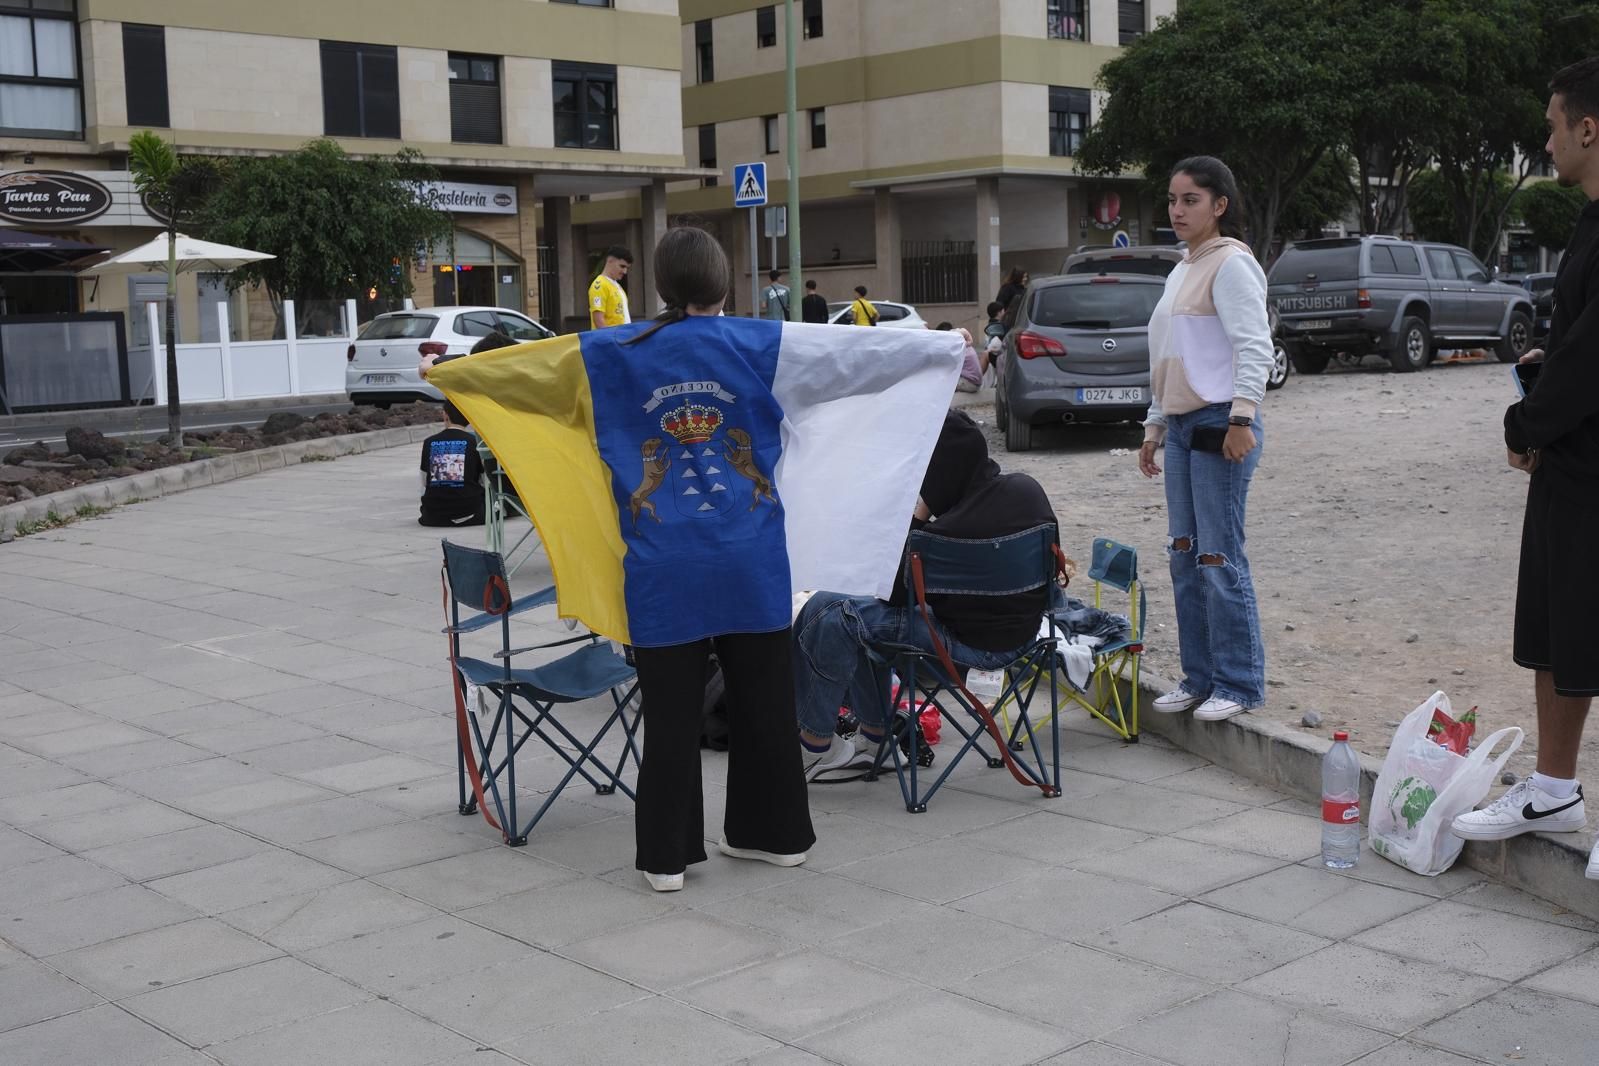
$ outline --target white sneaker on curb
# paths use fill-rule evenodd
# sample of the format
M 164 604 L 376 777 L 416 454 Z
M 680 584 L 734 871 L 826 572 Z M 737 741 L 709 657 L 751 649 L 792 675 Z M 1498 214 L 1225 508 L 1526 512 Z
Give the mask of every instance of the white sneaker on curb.
M 1586 824 L 1584 799 L 1580 785 L 1571 797 L 1560 799 L 1547 795 L 1528 778 L 1520 781 L 1487 807 L 1458 816 L 1453 820 L 1452 829 L 1456 835 L 1469 840 L 1502 840 L 1530 831 L 1562 832 L 1581 830 Z
M 1162 713 L 1178 713 L 1190 710 L 1202 702 L 1202 697 L 1189 693 L 1185 688 L 1179 687 L 1155 699 L 1152 704 L 1153 710 Z
M 1596 843 L 1586 868 L 1586 877 L 1592 880 L 1599 881 L 1599 840 Z
M 830 739 L 829 749 L 825 752 L 815 752 L 801 744 L 802 765 L 806 782 L 814 780 L 819 775 L 848 767 L 859 752 L 853 737 L 848 738 L 834 734 Z
M 685 875 L 681 873 L 673 874 L 656 874 L 644 871 L 643 875 L 651 888 L 658 892 L 669 892 L 680 891 L 684 885 Z
M 1195 710 L 1193 716 L 1195 720 L 1206 721 L 1222 721 L 1240 714 L 1247 713 L 1249 709 L 1237 702 L 1226 698 L 1217 696 L 1206 700 Z
M 791 867 L 800 865 L 806 861 L 808 853 L 781 854 L 753 849 L 736 848 L 730 845 L 724 836 L 718 843 L 718 848 L 723 854 L 734 858 L 766 862 L 772 865 L 782 867 Z

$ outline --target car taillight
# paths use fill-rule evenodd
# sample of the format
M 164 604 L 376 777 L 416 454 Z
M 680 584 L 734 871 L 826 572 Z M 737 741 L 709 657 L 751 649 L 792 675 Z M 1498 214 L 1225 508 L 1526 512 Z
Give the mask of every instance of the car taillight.
M 421 356 L 425 358 L 429 356 L 441 356 L 447 353 L 447 346 L 444 342 L 430 341 L 424 341 L 419 346 L 419 352 Z
M 347 362 L 353 363 L 356 355 L 356 347 L 354 342 L 347 347 Z
M 1360 309 L 1370 309 L 1372 306 L 1369 290 L 1361 289 L 1357 291 L 1357 307 Z
M 1043 357 L 1063 357 L 1067 355 L 1065 346 L 1054 339 L 1025 330 L 1017 336 L 1017 351 L 1019 356 L 1024 359 Z
M 1118 284 L 1120 280 L 1118 277 L 1104 275 L 1100 275 L 1093 278 L 1090 283 L 1093 284 Z

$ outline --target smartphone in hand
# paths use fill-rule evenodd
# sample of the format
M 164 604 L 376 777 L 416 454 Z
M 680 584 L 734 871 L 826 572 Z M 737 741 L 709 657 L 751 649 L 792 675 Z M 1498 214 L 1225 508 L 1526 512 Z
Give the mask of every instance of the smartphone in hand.
M 1228 427 L 1220 426 L 1200 426 L 1193 429 L 1191 436 L 1190 446 L 1192 450 L 1215 453 L 1220 454 L 1223 450 Z
M 1543 365 L 1542 361 L 1525 363 L 1517 363 L 1512 368 L 1513 377 L 1519 396 L 1525 397 L 1533 388 Z

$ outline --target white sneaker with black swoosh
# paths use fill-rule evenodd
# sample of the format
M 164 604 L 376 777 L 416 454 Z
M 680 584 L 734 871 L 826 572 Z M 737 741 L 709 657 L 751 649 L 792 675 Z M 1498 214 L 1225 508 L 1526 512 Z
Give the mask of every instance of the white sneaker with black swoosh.
M 1469 840 L 1502 840 L 1531 831 L 1562 832 L 1581 830 L 1586 824 L 1584 799 L 1580 785 L 1572 796 L 1562 799 L 1550 796 L 1537 787 L 1529 778 L 1518 783 L 1487 807 L 1458 816 L 1453 820 L 1452 829 L 1456 835 Z

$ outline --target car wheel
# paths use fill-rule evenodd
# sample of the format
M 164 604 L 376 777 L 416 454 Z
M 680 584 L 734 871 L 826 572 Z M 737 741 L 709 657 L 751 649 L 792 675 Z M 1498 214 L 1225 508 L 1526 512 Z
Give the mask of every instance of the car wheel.
M 1287 349 L 1279 342 L 1275 342 L 1273 349 L 1273 361 L 1266 385 L 1268 390 L 1274 390 L 1282 388 L 1285 384 L 1290 370 L 1290 363 Z
M 1005 424 L 1005 445 L 1008 452 L 1022 452 L 1030 450 L 1032 445 L 1033 426 L 1028 422 L 1019 418 L 1014 413 L 1007 413 Z
M 1289 355 L 1295 371 L 1301 374 L 1314 375 L 1321 374 L 1326 368 L 1331 358 L 1330 354 L 1324 351 L 1320 351 L 1304 349 L 1296 349 Z
M 1389 361 L 1394 371 L 1404 373 L 1412 372 L 1426 368 L 1432 360 L 1432 342 L 1427 325 L 1420 317 L 1408 316 L 1402 322 L 1397 343 L 1389 354 Z
M 1504 363 L 1515 363 L 1532 347 L 1532 322 L 1523 312 L 1515 311 L 1510 315 L 1509 328 L 1496 349 L 1497 358 Z

